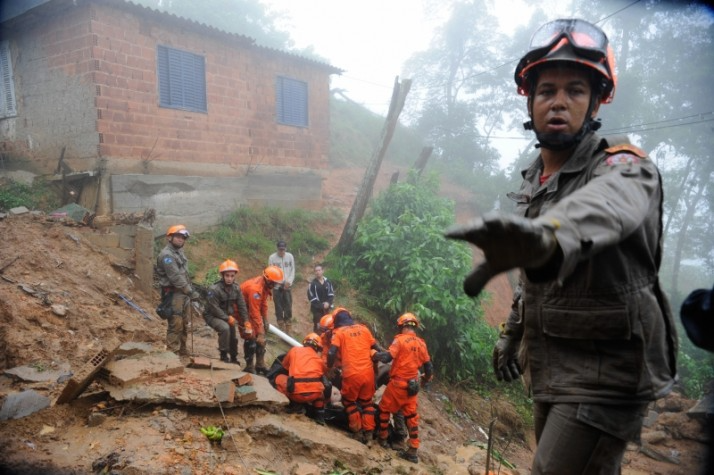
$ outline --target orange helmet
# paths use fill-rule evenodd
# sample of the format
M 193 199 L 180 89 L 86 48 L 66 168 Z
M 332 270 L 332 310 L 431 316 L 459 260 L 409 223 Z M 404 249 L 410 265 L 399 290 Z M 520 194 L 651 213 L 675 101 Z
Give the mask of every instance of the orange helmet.
M 417 318 L 414 314 L 407 312 L 398 318 L 397 323 L 398 327 L 411 326 L 416 327 L 420 326 Z
M 559 19 L 547 23 L 540 27 L 532 36 L 528 53 L 521 59 L 516 68 L 514 78 L 517 85 L 519 94 L 528 96 L 532 85 L 529 75 L 536 71 L 543 65 L 550 62 L 571 62 L 585 67 L 595 72 L 600 79 L 599 90 L 601 103 L 609 103 L 613 100 L 617 81 L 614 55 L 606 35 L 599 27 L 586 21 L 578 19 Z
M 229 271 L 238 272 L 239 268 L 236 262 L 229 259 L 222 262 L 219 266 L 219 273 L 223 273 Z
M 166 236 L 169 237 L 175 234 L 179 234 L 187 238 L 191 235 L 184 225 L 180 224 L 169 227 L 168 232 L 167 230 Z
M 325 331 L 333 330 L 334 328 L 334 318 L 332 314 L 326 314 L 321 318 L 319 322 L 319 326 Z
M 313 332 L 314 333 L 309 333 L 304 339 L 302 343 L 304 347 L 305 346 L 310 346 L 313 348 L 317 351 L 321 350 L 320 338 L 317 334 Z
M 281 283 L 284 279 L 284 275 L 283 270 L 276 266 L 268 266 L 263 273 L 264 278 L 268 280 L 277 283 Z

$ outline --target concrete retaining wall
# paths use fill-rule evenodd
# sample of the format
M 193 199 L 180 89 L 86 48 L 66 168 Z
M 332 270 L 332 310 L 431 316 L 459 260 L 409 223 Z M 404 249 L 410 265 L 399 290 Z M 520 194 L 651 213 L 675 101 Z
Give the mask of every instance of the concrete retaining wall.
M 256 174 L 239 177 L 156 176 L 158 175 L 112 175 L 111 180 L 112 209 L 116 213 L 125 212 L 129 213 L 142 212 L 153 208 L 156 212 L 156 219 L 154 223 L 154 232 L 156 236 L 163 234 L 170 225 L 182 223 L 191 231 L 202 231 L 218 224 L 232 211 L 242 206 L 271 206 L 283 208 L 298 208 L 317 209 L 321 204 L 321 176 L 314 173 L 292 174 Z

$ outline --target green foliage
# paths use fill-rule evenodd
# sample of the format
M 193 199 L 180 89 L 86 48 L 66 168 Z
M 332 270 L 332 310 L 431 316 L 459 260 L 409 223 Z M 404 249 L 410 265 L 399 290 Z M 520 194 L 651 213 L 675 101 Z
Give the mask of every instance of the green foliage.
M 466 380 L 476 377 L 481 382 L 489 367 L 491 350 L 496 338 L 496 331 L 484 322 L 479 301 L 468 298 L 462 291 L 462 280 L 471 267 L 471 255 L 467 246 L 444 239 L 443 230 L 454 222 L 453 202 L 438 197 L 438 181 L 435 175 L 418 179 L 413 174 L 408 182 L 393 185 L 374 200 L 369 213 L 360 223 L 353 247 L 339 262 L 340 272 L 364 295 L 369 296 L 365 304 L 379 314 L 383 328 L 393 328 L 395 317 L 406 311 L 411 311 L 418 315 L 425 331 L 424 335 L 435 363 L 441 374 L 455 380 Z
M 45 182 L 37 179 L 32 185 L 28 185 L 11 180 L 0 180 L 0 209 L 5 211 L 15 207 L 24 206 L 29 209 L 37 209 L 45 211 L 50 211 L 59 207 L 60 200 L 55 189 L 51 187 Z
M 681 324 L 681 322 L 677 321 L 677 326 L 680 337 L 680 344 L 678 358 L 678 362 L 679 384 L 684 395 L 689 398 L 696 399 L 700 399 L 704 394 L 708 384 L 714 380 L 714 354 L 694 346 L 687 336 L 686 332 Z
M 285 240 L 288 245 L 288 251 L 294 255 L 298 269 L 310 263 L 313 256 L 329 248 L 329 240 L 318 232 L 318 228 L 328 227 L 341 221 L 339 211 L 332 209 L 317 211 L 294 209 L 289 210 L 276 208 L 239 208 L 230 214 L 216 230 L 208 233 L 202 233 L 201 238 L 213 240 L 224 259 L 234 255 L 253 256 L 252 265 L 260 266 L 266 263 L 269 255 L 275 252 L 277 240 Z M 212 283 L 218 280 L 217 270 L 214 277 L 210 270 L 205 279 L 206 283 Z
M 379 140 L 384 123 L 384 118 L 356 103 L 349 100 L 338 99 L 334 96 L 340 92 L 334 92 L 330 102 L 330 165 L 335 168 L 344 167 L 366 166 L 379 144 Z M 423 139 L 412 130 L 402 125 L 398 125 L 385 155 L 385 161 L 402 164 L 412 165 L 419 155 L 423 146 Z

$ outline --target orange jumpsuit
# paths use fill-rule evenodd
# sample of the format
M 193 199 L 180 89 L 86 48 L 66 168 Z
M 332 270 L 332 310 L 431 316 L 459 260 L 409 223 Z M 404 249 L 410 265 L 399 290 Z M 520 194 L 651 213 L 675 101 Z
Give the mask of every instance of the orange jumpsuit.
M 248 340 L 255 340 L 258 334 L 265 334 L 268 317 L 268 301 L 272 294 L 270 290 L 265 283 L 264 276 L 258 276 L 245 281 L 239 286 L 248 308 L 248 313 L 253 329 L 252 334 L 248 335 L 244 334 L 243 328 L 241 330 L 241 337 Z
M 379 439 L 386 439 L 388 435 L 388 427 L 390 414 L 397 413 L 400 409 L 403 413 L 409 433 L 409 446 L 418 450 L 420 444 L 418 426 L 419 421 L 417 395 L 411 396 L 407 394 L 408 381 L 419 378 L 419 368 L 431 360 L 424 340 L 412 332 L 405 332 L 396 335 L 388 350 L 393 359 L 390 374 L 390 379 L 379 404 Z
M 322 378 L 326 370 L 326 366 L 318 353 L 310 346 L 291 348 L 281 362 L 284 368 L 288 371 L 288 375 L 280 374 L 275 378 L 276 389 L 287 396 L 290 400 L 299 403 L 311 403 L 315 409 L 322 409 L 324 405 L 324 386 L 322 382 Z M 293 393 L 288 391 L 288 377 L 295 378 Z
M 352 432 L 367 431 L 372 431 L 376 428 L 375 415 L 375 410 L 372 399 L 375 393 L 375 377 L 373 363 L 370 356 L 371 347 L 377 343 L 367 326 L 360 324 L 353 325 L 336 328 L 333 333 L 331 345 L 338 348 L 337 355 L 342 365 L 342 385 L 341 390 L 342 402 L 348 417 L 349 428 Z

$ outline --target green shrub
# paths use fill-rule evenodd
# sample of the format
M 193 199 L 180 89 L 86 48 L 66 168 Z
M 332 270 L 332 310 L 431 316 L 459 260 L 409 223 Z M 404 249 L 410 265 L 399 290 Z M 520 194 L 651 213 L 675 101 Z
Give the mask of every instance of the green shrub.
M 12 180 L 0 180 L 0 210 L 6 211 L 15 207 L 24 206 L 29 209 L 37 209 L 45 211 L 51 211 L 59 207 L 60 200 L 55 189 L 45 182 L 41 180 L 36 180 L 32 185 L 28 185 Z
M 475 383 L 492 382 L 490 375 L 490 355 L 498 333 L 484 322 L 480 300 L 468 298 L 462 290 L 462 280 L 471 268 L 471 254 L 467 245 L 446 240 L 443 236 L 444 229 L 454 222 L 453 202 L 438 197 L 438 180 L 436 175 L 417 179 L 413 174 L 408 182 L 393 185 L 375 199 L 369 211 L 359 225 L 353 246 L 341 259 L 330 257 L 340 268 L 337 274 L 349 280 L 364 297 L 364 304 L 380 315 L 383 328 L 393 328 L 395 319 L 404 311 L 411 311 L 419 316 L 432 357 L 441 374 L 457 381 L 469 380 Z

